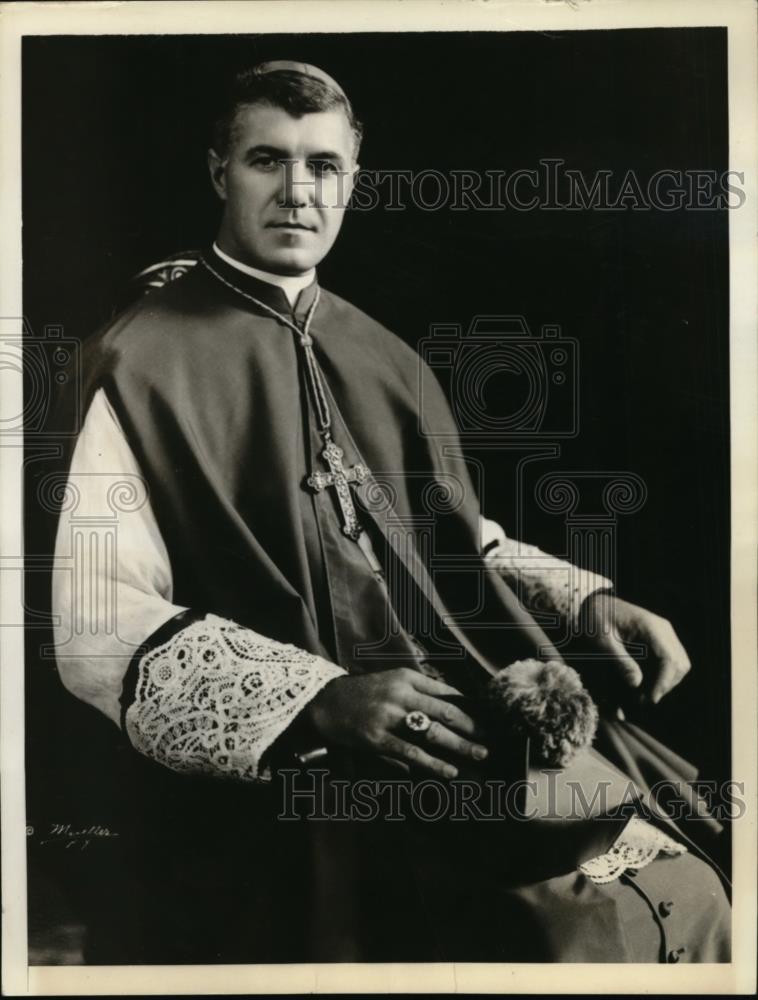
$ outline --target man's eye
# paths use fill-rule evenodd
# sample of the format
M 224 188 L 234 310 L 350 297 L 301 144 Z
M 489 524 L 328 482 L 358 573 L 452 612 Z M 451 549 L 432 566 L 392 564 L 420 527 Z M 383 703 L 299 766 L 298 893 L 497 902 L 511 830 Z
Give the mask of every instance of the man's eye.
M 254 158 L 251 165 L 257 169 L 265 171 L 271 171 L 276 169 L 279 165 L 278 161 L 268 155 L 261 155 Z
M 338 173 L 339 171 L 337 166 L 334 162 L 327 160 L 311 160 L 310 165 L 314 172 L 314 173 L 319 174 Z

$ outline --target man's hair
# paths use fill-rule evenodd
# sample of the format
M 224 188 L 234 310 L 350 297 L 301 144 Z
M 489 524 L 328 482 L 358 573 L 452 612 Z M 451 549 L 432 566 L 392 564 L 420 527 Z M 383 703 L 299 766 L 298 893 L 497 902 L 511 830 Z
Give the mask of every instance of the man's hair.
M 356 158 L 363 133 L 363 127 L 356 117 L 348 99 L 344 94 L 330 86 L 319 78 L 290 70 L 278 70 L 260 74 L 253 67 L 238 72 L 233 79 L 213 124 L 212 135 L 212 146 L 220 157 L 225 157 L 233 138 L 235 121 L 238 110 L 244 107 L 259 104 L 282 109 L 296 119 L 306 114 L 341 109 L 345 114 L 354 137 L 354 154 Z

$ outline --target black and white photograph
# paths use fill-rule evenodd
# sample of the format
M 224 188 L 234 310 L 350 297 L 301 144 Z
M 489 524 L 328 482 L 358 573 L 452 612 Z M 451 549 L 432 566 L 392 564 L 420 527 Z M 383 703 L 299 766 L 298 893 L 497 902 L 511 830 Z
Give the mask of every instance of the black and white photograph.
M 750 993 L 755 987 L 756 890 L 755 451 L 755 6 L 742 3 L 408 3 L 72 4 L 67 25 L 40 3 L 2 10 L 14 69 L 3 79 L 4 108 L 16 108 L 2 172 L 7 193 L 0 333 L 2 500 L 3 890 L 7 993 L 93 992 L 244 992 L 263 968 L 293 992 L 364 991 L 572 991 L 581 973 L 588 991 Z M 244 978 L 209 988 L 228 966 Z

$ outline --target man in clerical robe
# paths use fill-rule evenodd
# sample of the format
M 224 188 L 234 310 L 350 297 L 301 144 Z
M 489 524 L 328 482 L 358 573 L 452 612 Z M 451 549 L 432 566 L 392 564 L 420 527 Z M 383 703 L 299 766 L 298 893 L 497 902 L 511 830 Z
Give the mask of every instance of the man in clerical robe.
M 85 419 L 70 458 L 57 536 L 53 592 L 58 670 L 65 687 L 113 720 L 129 747 L 133 778 L 123 792 L 134 820 L 130 835 L 139 924 L 123 947 L 128 961 L 726 961 L 729 953 L 728 906 L 718 874 L 690 841 L 673 826 L 633 818 L 580 848 L 546 858 L 506 824 L 497 832 L 439 824 L 282 821 L 281 772 L 318 763 L 348 777 L 408 774 L 450 782 L 487 766 L 497 748 L 474 708 L 487 679 L 513 662 L 561 658 L 515 592 L 569 619 L 590 621 L 599 648 L 616 663 L 622 682 L 645 687 L 654 702 L 678 682 L 690 665 L 669 623 L 614 596 L 612 582 L 507 538 L 499 524 L 483 519 L 465 461 L 419 430 L 422 398 L 425 424 L 448 438 L 457 431 L 443 391 L 412 350 L 360 310 L 319 286 L 315 270 L 337 238 L 358 159 L 361 130 L 343 89 L 321 69 L 300 63 L 275 62 L 241 73 L 214 131 L 208 167 L 223 208 L 217 239 L 183 275 L 151 291 L 116 318 L 90 344 L 85 383 Z M 79 545 L 81 523 L 95 524 L 120 496 L 117 533 L 99 547 Z M 623 646 L 624 636 L 645 641 L 655 653 L 645 676 Z M 88 961 L 103 960 L 92 927 Z M 598 754 L 593 767 L 620 773 Z M 466 571 L 435 572 L 445 561 Z

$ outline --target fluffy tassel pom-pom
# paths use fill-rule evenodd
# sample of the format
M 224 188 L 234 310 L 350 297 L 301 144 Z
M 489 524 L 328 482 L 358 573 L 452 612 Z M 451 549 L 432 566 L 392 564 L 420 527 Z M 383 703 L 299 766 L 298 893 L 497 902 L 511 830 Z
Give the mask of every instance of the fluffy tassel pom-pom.
M 488 697 L 509 723 L 530 739 L 533 750 L 544 765 L 566 767 L 579 750 L 589 746 L 594 739 L 598 721 L 597 708 L 575 670 L 557 661 L 544 662 L 531 659 L 512 663 L 492 677 L 488 685 Z

